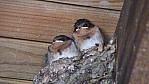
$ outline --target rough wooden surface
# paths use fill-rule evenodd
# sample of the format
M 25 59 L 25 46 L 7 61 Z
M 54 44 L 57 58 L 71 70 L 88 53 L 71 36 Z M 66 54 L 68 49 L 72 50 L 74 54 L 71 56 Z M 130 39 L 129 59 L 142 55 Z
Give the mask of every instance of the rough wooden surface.
M 72 35 L 73 26 L 77 19 L 82 18 L 86 18 L 90 20 L 95 24 L 101 28 L 103 32 L 106 36 L 104 37 L 109 37 L 112 35 L 113 35 L 119 16 L 120 11 L 114 11 L 101 9 L 85 7 L 76 6 L 70 5 L 60 4 L 56 3 L 39 1 L 31 0 L 15 0 L 11 1 L 7 0 L 0 0 L 0 36 L 10 37 L 17 38 L 42 41 L 48 42 L 52 40 L 56 35 L 63 34 L 70 36 Z
M 79 5 L 88 6 L 96 7 L 105 8 L 117 10 L 121 10 L 124 0 L 46 0 L 44 1 L 49 1 L 58 2 L 70 4 L 75 4 Z
M 0 76 L 3 77 L 15 78 L 19 79 L 23 79 L 32 80 L 35 75 L 44 65 L 44 56 L 47 52 L 47 46 L 50 44 L 35 42 L 21 40 L 17 40 L 4 38 L 0 38 L 0 69 Z
M 14 79 L 4 78 L 0 78 L 0 84 L 32 84 L 32 81 L 22 80 Z
M 136 61 L 133 69 L 131 75 L 130 82 L 128 83 L 133 84 L 148 84 L 149 82 L 149 20 L 147 25 L 146 23 L 146 28 L 143 36 L 142 41 L 140 45 L 140 49 L 138 51 Z
M 146 74 L 146 69 L 141 69 L 145 71 L 145 72 L 141 74 L 141 73 L 138 72 L 138 74 L 133 78 L 136 78 L 136 82 L 135 81 L 130 79 L 130 78 L 132 71 L 132 70 L 137 72 L 138 71 L 137 69 L 142 67 L 134 68 L 135 61 L 137 62 L 135 63 L 142 63 L 142 64 L 147 63 L 148 60 L 145 55 L 141 57 L 142 59 L 146 59 L 145 61 L 140 59 L 140 58 L 135 58 L 137 57 L 137 53 L 140 48 L 141 50 L 140 43 L 145 39 L 142 39 L 146 29 L 146 24 L 149 19 L 149 0 L 126 0 L 124 3 L 121 14 L 116 31 L 117 39 L 117 54 L 116 52 L 117 60 L 117 69 L 116 80 L 117 84 L 127 84 L 130 82 L 128 81 L 133 81 L 132 84 L 145 84 L 147 83 L 143 83 L 142 79 L 142 78 L 146 77 L 143 75 Z M 145 46 L 146 46 L 146 44 L 142 44 Z M 137 64 L 135 66 L 136 67 L 137 67 Z M 147 78 L 144 79 L 148 80 Z M 147 39 L 147 38 L 148 37 L 144 38 Z M 143 64 L 142 66 L 144 66 Z M 135 83 L 133 83 L 134 81 Z M 141 81 L 142 83 L 140 83 Z

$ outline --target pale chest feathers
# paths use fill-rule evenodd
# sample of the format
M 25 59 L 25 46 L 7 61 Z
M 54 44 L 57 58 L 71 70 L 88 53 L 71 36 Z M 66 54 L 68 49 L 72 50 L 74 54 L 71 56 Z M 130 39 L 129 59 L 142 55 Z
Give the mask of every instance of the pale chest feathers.
M 76 47 L 74 43 L 71 44 L 71 45 L 62 51 L 61 50 L 61 55 L 58 51 L 57 53 L 48 52 L 48 62 L 50 63 L 59 59 L 60 58 L 66 57 L 70 58 L 78 55 L 79 53 L 79 52 Z
M 80 51 L 82 51 L 90 48 L 97 45 L 94 44 L 99 44 L 99 46 L 102 46 L 103 44 L 103 38 L 99 30 L 96 30 L 96 33 L 92 36 L 89 38 L 84 40 L 78 44 L 76 45 L 80 46 Z

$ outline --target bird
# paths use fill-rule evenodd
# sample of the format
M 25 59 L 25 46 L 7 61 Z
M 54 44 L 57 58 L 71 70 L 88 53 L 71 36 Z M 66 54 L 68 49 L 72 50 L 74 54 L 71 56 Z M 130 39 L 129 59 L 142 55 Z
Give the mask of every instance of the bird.
M 54 61 L 59 60 L 57 59 L 65 57 L 70 58 L 76 56 L 78 56 L 79 52 L 73 39 L 65 35 L 60 35 L 56 36 L 53 40 L 52 44 L 49 46 L 48 47 L 47 61 L 49 65 L 50 64 Z
M 96 46 L 98 47 L 98 51 L 102 52 L 103 50 L 104 40 L 103 35 L 102 35 L 100 30 L 99 27 L 98 27 L 92 23 L 87 19 L 78 19 L 74 25 L 73 37 L 77 46 L 79 47 L 77 48 L 81 51 L 87 51 L 85 50 L 89 49 L 93 47 L 97 47 Z

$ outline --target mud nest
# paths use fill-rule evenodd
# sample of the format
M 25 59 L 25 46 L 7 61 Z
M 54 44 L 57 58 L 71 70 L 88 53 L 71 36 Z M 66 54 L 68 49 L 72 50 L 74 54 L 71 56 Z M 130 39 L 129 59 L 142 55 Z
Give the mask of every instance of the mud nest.
M 98 52 L 98 51 L 97 47 L 95 47 L 91 48 L 84 52 L 83 52 L 78 56 L 70 58 L 62 58 L 54 62 L 53 63 L 46 66 L 42 69 L 40 71 L 34 78 L 33 83 L 36 84 L 113 84 L 114 82 L 114 69 L 115 59 L 114 55 L 115 51 L 115 44 L 109 44 L 105 46 L 103 52 Z

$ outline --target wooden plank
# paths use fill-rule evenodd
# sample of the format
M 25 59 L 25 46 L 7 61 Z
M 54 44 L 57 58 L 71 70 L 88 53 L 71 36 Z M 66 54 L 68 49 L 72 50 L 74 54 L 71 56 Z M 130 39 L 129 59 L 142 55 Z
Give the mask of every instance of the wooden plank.
M 22 80 L 15 79 L 3 78 L 0 77 L 0 84 L 32 84 L 33 82 L 32 81 Z
M 116 80 L 117 84 L 128 84 L 130 80 L 130 76 L 135 62 L 137 53 L 140 47 L 140 42 L 143 40 L 141 40 L 145 32 L 145 26 L 147 22 L 149 19 L 149 0 L 125 0 L 124 5 L 122 9 L 122 10 L 119 22 L 118 23 L 116 31 L 117 41 L 117 51 L 116 55 L 117 59 L 117 73 Z M 136 79 L 139 81 L 142 79 Z M 136 82 L 139 84 L 142 84 L 140 83 Z
M 131 74 L 131 76 L 129 84 L 148 84 L 149 82 L 148 78 L 149 80 L 149 63 L 148 65 L 149 61 L 149 21 L 148 19 L 148 24 L 146 24 L 146 26 L 144 34 L 141 42 L 140 47 L 138 51 L 135 64 Z
M 124 0 L 42 0 L 45 1 L 50 1 L 63 3 L 72 4 L 81 5 L 85 6 L 89 6 L 103 8 L 113 9 L 117 10 L 121 10 Z
M 0 38 L 0 68 L 0 76 L 3 77 L 15 78 L 19 79 L 23 79 L 32 80 L 36 73 L 37 74 L 42 67 L 43 69 L 44 63 L 44 56 L 47 52 L 47 46 L 51 44 L 35 42 L 29 41 L 19 40 L 4 38 Z
M 61 4 L 57 3 L 47 2 L 32 0 L 12 0 L 14 1 L 6 0 L 0 0 L 0 36 L 17 38 L 33 40 L 42 41 L 48 42 L 52 40 L 56 35 L 63 34 L 70 36 L 72 35 L 73 27 L 73 26 L 77 19 L 84 18 L 86 18 L 90 20 L 95 24 L 100 27 L 101 27 L 102 32 L 105 34 L 105 38 L 110 38 L 111 35 L 113 35 L 119 16 L 120 11 L 115 11 L 100 9 L 87 7 L 83 7 L 71 5 Z

